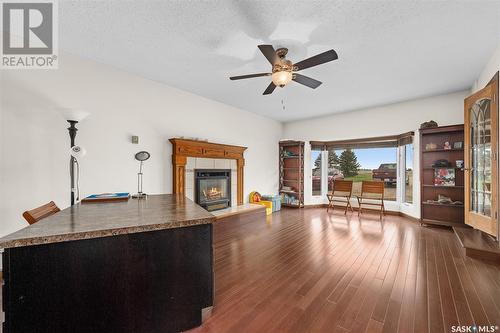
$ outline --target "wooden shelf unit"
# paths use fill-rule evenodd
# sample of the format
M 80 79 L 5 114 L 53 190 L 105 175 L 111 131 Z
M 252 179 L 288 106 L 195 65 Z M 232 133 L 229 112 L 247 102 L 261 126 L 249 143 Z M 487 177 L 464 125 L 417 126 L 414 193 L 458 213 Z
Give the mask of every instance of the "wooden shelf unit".
M 282 205 L 288 207 L 296 207 L 300 208 L 304 207 L 304 141 L 296 141 L 288 140 L 286 141 L 280 141 L 279 146 L 279 189 L 280 195 L 285 195 L 294 198 L 296 201 L 292 203 L 282 202 Z M 292 188 L 290 191 L 283 188 L 288 187 Z
M 464 205 L 440 204 L 427 202 L 427 200 L 437 200 L 439 194 L 450 197 L 452 201 L 459 201 L 464 202 L 464 169 L 456 167 L 456 161 L 460 160 L 464 161 L 464 149 L 441 149 L 447 140 L 453 147 L 453 143 L 459 141 L 464 142 L 464 125 L 453 125 L 420 130 L 420 151 L 421 217 L 421 223 L 448 226 L 466 226 L 464 222 Z M 435 168 L 431 166 L 435 161 L 445 159 L 451 163 L 450 169 L 455 169 L 455 186 L 438 186 L 434 185 L 434 172 Z M 437 145 L 438 149 L 428 150 L 424 149 L 428 143 L 433 143 Z

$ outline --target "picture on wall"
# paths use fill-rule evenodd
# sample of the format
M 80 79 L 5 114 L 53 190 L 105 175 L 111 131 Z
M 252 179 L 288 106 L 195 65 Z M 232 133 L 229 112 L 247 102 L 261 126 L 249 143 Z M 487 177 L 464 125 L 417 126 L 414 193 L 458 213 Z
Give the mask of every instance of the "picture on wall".
M 455 169 L 451 168 L 436 168 L 434 171 L 434 185 L 437 186 L 455 186 Z

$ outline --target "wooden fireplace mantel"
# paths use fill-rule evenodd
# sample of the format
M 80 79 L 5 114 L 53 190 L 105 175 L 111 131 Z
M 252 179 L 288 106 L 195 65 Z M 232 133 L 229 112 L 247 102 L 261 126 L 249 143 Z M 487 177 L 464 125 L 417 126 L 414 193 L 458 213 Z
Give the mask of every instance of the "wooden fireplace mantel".
M 216 158 L 219 159 L 235 159 L 237 163 L 237 205 L 243 205 L 243 176 L 245 160 L 243 155 L 247 147 L 219 144 L 202 141 L 174 138 L 168 139 L 172 143 L 173 185 L 173 193 L 185 195 L 185 168 L 188 157 Z

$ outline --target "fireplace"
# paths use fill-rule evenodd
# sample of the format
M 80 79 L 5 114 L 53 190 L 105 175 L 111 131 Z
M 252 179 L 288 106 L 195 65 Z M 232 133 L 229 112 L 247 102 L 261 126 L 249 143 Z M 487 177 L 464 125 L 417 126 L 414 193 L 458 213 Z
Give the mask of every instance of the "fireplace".
M 212 211 L 226 208 L 231 206 L 231 170 L 216 170 L 218 169 L 203 170 L 195 169 L 195 202 L 207 210 Z

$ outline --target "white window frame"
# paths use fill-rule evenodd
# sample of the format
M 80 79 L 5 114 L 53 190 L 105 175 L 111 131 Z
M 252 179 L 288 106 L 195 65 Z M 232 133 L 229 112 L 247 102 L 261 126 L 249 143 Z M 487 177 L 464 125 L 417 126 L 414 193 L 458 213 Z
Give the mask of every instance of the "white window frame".
M 321 160 L 321 166 L 320 164 L 321 172 L 321 185 L 320 183 L 321 190 L 321 194 L 319 195 L 313 195 L 312 186 L 312 173 L 311 176 L 310 180 L 311 186 L 311 198 L 317 200 L 320 198 L 325 197 L 326 199 L 326 195 L 328 190 L 328 179 L 327 181 L 328 173 L 328 167 L 327 163 L 328 159 L 328 151 L 323 150 L 320 152 Z M 308 169 L 312 170 L 312 164 L 314 163 L 310 157 L 309 160 L 310 164 Z M 311 148 L 311 155 L 313 150 Z
M 401 182 L 400 190 L 398 194 L 400 198 L 401 205 L 406 206 L 413 206 L 415 201 L 414 194 L 412 192 L 412 203 L 406 201 L 406 171 L 407 167 L 406 162 L 406 148 L 407 144 L 399 147 L 399 156 L 400 154 L 399 163 L 400 166 L 399 169 L 398 177 L 400 177 L 400 184 Z M 413 184 L 412 189 L 415 185 L 415 157 L 414 159 L 415 151 L 415 147 L 412 142 L 413 150 L 413 156 L 412 160 L 413 162 L 412 169 L 413 173 L 412 180 Z
M 418 185 L 418 174 L 415 170 L 419 162 L 416 153 L 417 147 L 414 139 L 413 146 L 413 186 L 412 203 L 405 202 L 405 186 L 406 154 L 405 145 L 397 147 L 397 153 L 396 160 L 398 177 L 396 187 L 396 201 L 384 200 L 387 209 L 393 211 L 398 211 L 413 216 L 416 205 L 414 204 L 419 201 L 415 194 L 415 186 Z M 328 192 L 328 150 L 321 151 L 321 195 L 312 195 L 312 178 L 311 169 L 313 161 L 311 159 L 311 154 L 312 150 L 309 145 L 308 153 L 306 155 L 309 166 L 305 166 L 306 170 L 308 170 L 308 175 L 305 175 L 305 179 L 309 179 L 309 184 L 304 186 L 306 204 L 320 204 L 328 202 L 326 195 Z M 353 197 L 350 202 L 355 208 L 358 204 L 356 203 Z

